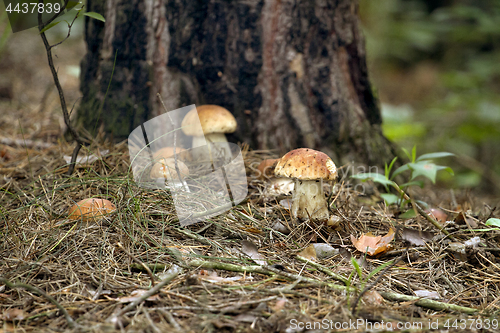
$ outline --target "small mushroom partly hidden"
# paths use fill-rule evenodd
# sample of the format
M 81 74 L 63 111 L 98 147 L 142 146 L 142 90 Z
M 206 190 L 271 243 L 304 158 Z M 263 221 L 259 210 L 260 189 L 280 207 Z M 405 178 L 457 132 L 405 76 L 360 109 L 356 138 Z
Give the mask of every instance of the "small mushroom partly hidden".
M 325 196 L 323 189 L 323 180 L 330 181 L 337 179 L 337 170 L 333 161 L 325 154 L 319 151 L 306 148 L 299 148 L 291 151 L 284 155 L 278 162 L 275 168 L 275 177 L 283 177 L 295 179 L 295 185 L 292 197 L 292 205 L 291 212 L 293 218 L 306 219 L 310 218 L 317 221 L 327 221 L 329 218 L 329 213 Z
M 290 194 L 293 190 L 294 185 L 293 180 L 284 178 L 278 178 L 274 176 L 274 170 L 279 159 L 266 159 L 261 162 L 257 168 L 257 178 L 265 181 L 265 194 L 273 196 L 280 195 Z
M 162 158 L 165 158 L 174 157 L 174 147 L 165 147 L 158 150 L 153 153 L 153 159 L 156 161 Z M 175 153 L 178 157 L 179 159 L 184 160 L 190 160 L 189 152 L 185 149 L 178 147 L 175 148 Z
M 278 159 L 264 159 L 259 165 L 257 169 L 258 169 L 258 175 L 257 175 L 259 179 L 269 179 L 273 177 L 274 177 L 274 170 L 277 163 Z
M 150 172 L 150 177 L 158 180 L 163 183 L 167 180 L 170 186 L 174 188 L 180 187 L 184 187 L 188 189 L 186 184 L 184 184 L 184 178 L 189 176 L 189 168 L 180 160 L 176 160 L 173 158 L 160 158 L 153 166 Z M 177 162 L 178 172 L 175 163 L 176 163 Z
M 188 112 L 184 118 L 181 124 L 183 132 L 189 136 L 193 136 L 192 148 L 208 145 L 208 150 L 206 154 L 199 150 L 194 150 L 198 156 L 192 156 L 199 159 L 204 158 L 210 159 L 210 155 L 211 151 L 214 146 L 213 144 L 217 144 L 218 149 L 222 150 L 225 156 L 231 156 L 231 150 L 224 133 L 231 133 L 235 132 L 237 125 L 236 119 L 228 110 L 220 106 L 214 105 L 202 105 Z
M 82 200 L 78 202 L 69 209 L 69 214 L 68 218 L 74 220 L 83 220 L 81 221 L 97 220 L 101 218 L 105 215 L 109 214 L 117 210 L 114 204 L 108 200 L 104 199 L 92 198 L 88 198 Z

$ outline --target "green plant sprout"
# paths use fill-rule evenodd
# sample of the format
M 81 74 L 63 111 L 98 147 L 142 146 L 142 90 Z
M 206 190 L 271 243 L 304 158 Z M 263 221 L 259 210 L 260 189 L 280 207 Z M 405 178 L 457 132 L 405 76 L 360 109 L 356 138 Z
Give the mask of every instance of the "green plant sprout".
M 407 156 L 410 162 L 406 163 L 395 170 L 391 173 L 393 167 L 398 157 L 394 158 L 389 165 L 385 164 L 384 175 L 375 172 L 365 173 L 359 173 L 350 177 L 364 181 L 371 180 L 384 186 L 387 192 L 380 195 L 388 205 L 399 203 L 402 209 L 406 204 L 411 203 L 415 209 L 411 209 L 401 215 L 402 218 L 410 218 L 416 215 L 416 210 L 420 213 L 440 230 L 447 234 L 442 228 L 437 221 L 428 215 L 419 205 L 427 206 L 426 203 L 419 201 L 413 201 L 406 192 L 409 187 L 415 185 L 423 187 L 425 182 L 416 178 L 421 176 L 430 180 L 435 183 L 438 171 L 444 170 L 453 175 L 453 170 L 449 167 L 438 165 L 433 162 L 434 159 L 439 158 L 454 156 L 454 154 L 447 152 L 440 152 L 424 154 L 418 157 L 416 153 L 416 146 L 414 146 L 411 153 L 404 149 L 403 150 Z M 399 185 L 394 181 L 394 178 L 406 171 L 410 171 L 410 178 L 409 182 Z M 395 189 L 398 194 L 390 193 L 389 185 Z

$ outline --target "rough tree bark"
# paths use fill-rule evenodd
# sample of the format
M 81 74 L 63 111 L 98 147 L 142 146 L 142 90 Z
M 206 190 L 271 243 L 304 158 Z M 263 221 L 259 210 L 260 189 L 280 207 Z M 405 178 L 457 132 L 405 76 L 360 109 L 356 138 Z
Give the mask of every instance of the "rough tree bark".
M 357 15 L 358 1 L 344 0 L 110 0 L 103 1 L 87 0 L 88 10 L 103 13 L 107 23 L 86 19 L 86 39 L 88 51 L 82 63 L 81 89 L 84 94 L 77 119 L 89 130 L 102 126 L 117 139 L 125 139 L 131 131 L 141 123 L 164 112 L 156 98 L 157 92 L 162 95 L 169 110 L 191 104 L 216 104 L 226 107 L 237 117 L 239 129 L 229 140 L 249 143 L 251 147 L 263 149 L 278 148 L 281 153 L 300 146 L 323 150 L 340 163 L 355 161 L 379 165 L 394 156 L 393 146 L 382 136 L 380 110 L 369 82 L 364 43 Z M 107 92 L 116 53 L 114 72 L 102 113 L 98 114 L 99 106 Z

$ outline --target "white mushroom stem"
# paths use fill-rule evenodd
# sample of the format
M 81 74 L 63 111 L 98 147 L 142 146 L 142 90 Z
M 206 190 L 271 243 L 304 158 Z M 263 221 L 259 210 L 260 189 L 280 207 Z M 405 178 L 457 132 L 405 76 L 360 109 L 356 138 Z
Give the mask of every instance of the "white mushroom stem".
M 292 198 L 292 206 L 291 210 L 293 219 L 299 218 L 304 220 L 310 218 L 317 221 L 324 221 L 329 219 L 329 213 L 326 199 L 324 194 L 322 180 L 301 180 L 295 179 L 295 186 Z
M 212 160 L 212 144 L 216 144 L 214 147 L 216 151 L 213 154 L 214 157 L 224 157 L 223 160 L 230 160 L 232 157 L 231 150 L 224 133 L 213 133 L 209 134 L 205 134 L 205 136 L 194 136 L 193 138 L 192 147 L 195 148 L 206 145 L 208 146 L 207 152 L 201 149 L 195 149 L 196 153 L 194 157 L 197 160 L 203 160 L 205 161 Z

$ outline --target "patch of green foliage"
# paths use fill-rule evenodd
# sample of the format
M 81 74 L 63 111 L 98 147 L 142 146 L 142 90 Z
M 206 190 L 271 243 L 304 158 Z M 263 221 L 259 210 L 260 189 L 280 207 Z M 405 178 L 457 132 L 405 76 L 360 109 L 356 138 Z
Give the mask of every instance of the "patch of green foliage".
M 350 177 L 364 181 L 369 180 L 381 184 L 385 187 L 387 193 L 380 194 L 381 196 L 388 205 L 399 203 L 401 208 L 412 201 L 406 196 L 406 190 L 411 186 L 417 185 L 423 187 L 424 183 L 420 178 L 426 178 L 435 184 L 438 171 L 444 170 L 453 175 L 453 171 L 450 167 L 434 164 L 433 159 L 453 156 L 454 154 L 447 152 L 438 152 L 426 154 L 417 157 L 416 150 L 416 146 L 414 146 L 411 152 L 404 150 L 409 160 L 409 162 L 399 167 L 392 172 L 392 169 L 398 157 L 394 158 L 389 165 L 385 164 L 384 174 L 374 173 L 359 173 Z M 398 175 L 410 172 L 410 177 L 407 183 L 399 184 L 394 180 Z M 411 209 L 401 216 L 403 218 L 410 218 L 415 216 L 415 212 Z M 389 186 L 394 188 L 398 194 L 391 193 Z M 419 202 L 425 206 L 425 203 Z
M 372 70 L 376 67 L 378 76 L 385 70 L 391 72 L 409 73 L 420 64 L 432 64 L 426 71 L 432 71 L 435 79 L 433 92 L 415 101 L 410 101 L 413 105 L 383 106 L 384 125 L 383 129 L 386 136 L 403 146 L 416 143 L 425 151 L 449 151 L 459 155 L 467 155 L 478 161 L 484 167 L 500 173 L 500 85 L 500 2 L 495 0 L 436 2 L 425 0 L 393 0 L 381 1 L 361 0 L 360 11 L 367 42 L 367 52 Z M 478 186 L 483 172 L 477 168 L 472 171 L 463 166 L 455 166 L 459 176 L 454 177 L 454 185 L 466 187 Z

